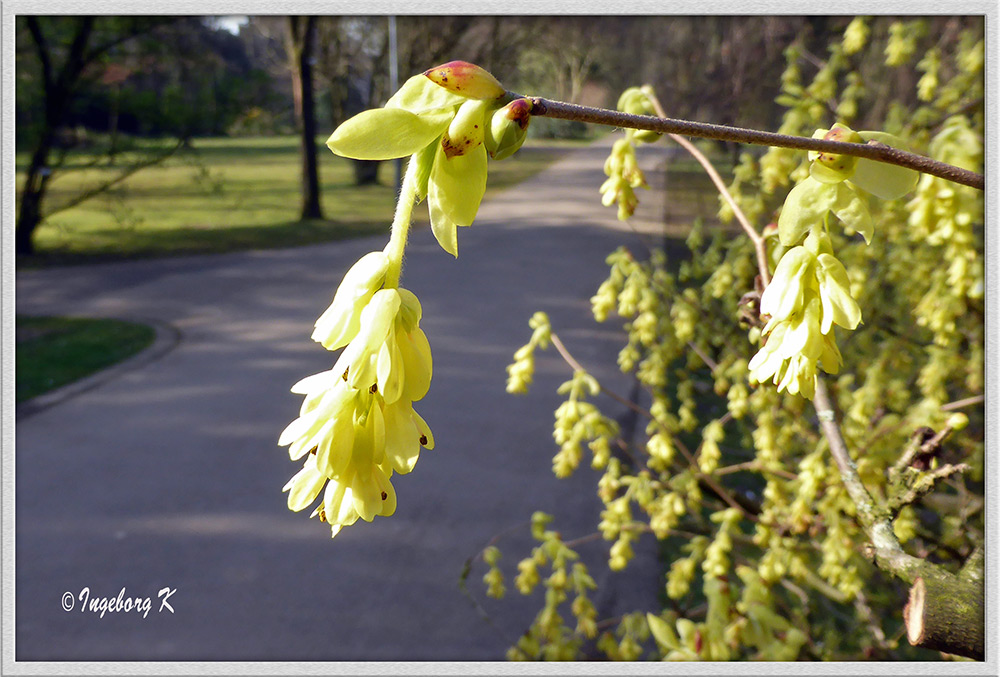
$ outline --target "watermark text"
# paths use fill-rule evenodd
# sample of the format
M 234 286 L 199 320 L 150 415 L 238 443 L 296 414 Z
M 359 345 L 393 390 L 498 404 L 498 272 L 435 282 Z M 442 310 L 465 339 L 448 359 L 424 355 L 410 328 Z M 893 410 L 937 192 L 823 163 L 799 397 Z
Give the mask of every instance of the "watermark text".
M 153 599 L 149 597 L 134 596 L 127 593 L 126 587 L 123 586 L 116 597 L 100 597 L 93 593 L 89 587 L 85 587 L 76 595 L 69 591 L 63 593 L 61 601 L 62 609 L 67 612 L 71 612 L 76 608 L 82 613 L 88 612 L 98 614 L 100 618 L 104 618 L 105 614 L 132 614 L 146 618 L 153 607 Z M 159 604 L 157 612 L 161 613 L 165 612 L 174 613 L 174 609 L 169 600 L 178 590 L 167 586 L 159 590 L 156 598 Z

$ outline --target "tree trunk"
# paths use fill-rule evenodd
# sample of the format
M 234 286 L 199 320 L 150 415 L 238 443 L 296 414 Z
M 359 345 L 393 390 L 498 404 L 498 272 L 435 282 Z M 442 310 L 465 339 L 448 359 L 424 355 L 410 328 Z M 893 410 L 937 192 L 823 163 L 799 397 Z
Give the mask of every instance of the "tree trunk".
M 301 134 L 302 182 L 302 219 L 323 219 L 320 203 L 317 150 L 315 140 L 317 130 L 312 75 L 313 46 L 315 39 L 317 17 L 313 16 L 304 17 L 290 16 L 289 21 L 290 42 L 289 47 L 293 73 L 293 92 L 295 111 Z
M 80 17 L 63 67 L 57 73 L 52 62 L 48 44 L 36 17 L 29 17 L 27 21 L 42 66 L 45 108 L 45 122 L 32 158 L 21 195 L 15 230 L 15 251 L 17 255 L 29 256 L 34 253 L 33 236 L 42 219 L 42 204 L 50 174 L 49 156 L 59 129 L 66 119 L 68 104 L 81 72 L 86 62 L 85 52 L 93 27 L 94 17 Z
M 41 221 L 41 207 L 48 181 L 48 171 L 46 164 L 51 147 L 55 131 L 47 125 L 32 156 L 21 195 L 18 216 L 15 228 L 15 253 L 19 256 L 30 256 L 35 253 L 33 238 L 34 233 Z

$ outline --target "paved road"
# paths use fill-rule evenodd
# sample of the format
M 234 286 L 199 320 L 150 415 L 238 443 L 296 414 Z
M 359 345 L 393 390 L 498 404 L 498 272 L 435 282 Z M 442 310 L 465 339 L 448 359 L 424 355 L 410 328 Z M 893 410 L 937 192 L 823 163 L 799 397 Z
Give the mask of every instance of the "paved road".
M 437 449 L 424 452 L 412 475 L 393 478 L 399 497 L 397 515 L 348 528 L 332 541 L 325 526 L 287 510 L 281 487 L 297 468 L 276 445 L 277 434 L 296 414 L 301 398 L 287 391 L 293 381 L 331 366 L 331 356 L 308 338 L 313 321 L 326 306 L 345 269 L 364 253 L 384 246 L 384 237 L 283 250 L 98 265 L 18 273 L 17 312 L 149 318 L 175 328 L 180 342 L 161 357 L 16 422 L 16 658 L 25 660 L 498 660 L 539 609 L 540 599 L 523 600 L 513 589 L 514 565 L 530 544 L 524 528 L 500 540 L 510 593 L 504 602 L 485 601 L 477 566 L 469 583 L 502 631 L 483 621 L 456 585 L 465 560 L 497 533 L 529 518 L 536 508 L 556 514 L 556 525 L 568 538 L 593 531 L 599 511 L 594 472 L 585 466 L 570 480 L 557 481 L 551 473 L 551 425 L 556 386 L 570 374 L 558 357 L 543 356 L 531 395 L 517 399 L 504 393 L 506 364 L 531 333 L 526 324 L 533 310 L 545 310 L 578 359 L 627 393 L 627 382 L 613 366 L 621 335 L 590 320 L 588 299 L 605 274 L 603 259 L 618 244 L 640 245 L 599 202 L 600 171 L 610 140 L 571 154 L 547 171 L 485 203 L 475 226 L 459 231 L 460 259 L 454 260 L 438 248 L 427 228 L 412 235 L 402 282 L 419 296 L 435 360 L 434 382 L 418 409 L 436 432 Z M 648 550 L 635 567 L 606 577 L 598 611 L 605 615 L 653 605 L 662 582 Z M 62 593 L 115 597 L 124 585 L 127 595 L 153 598 L 148 618 L 122 613 L 104 616 L 61 609 Z M 175 613 L 158 612 L 157 592 L 167 586 L 178 591 L 168 600 Z M 596 541 L 583 550 L 592 560 L 606 556 L 607 543 Z

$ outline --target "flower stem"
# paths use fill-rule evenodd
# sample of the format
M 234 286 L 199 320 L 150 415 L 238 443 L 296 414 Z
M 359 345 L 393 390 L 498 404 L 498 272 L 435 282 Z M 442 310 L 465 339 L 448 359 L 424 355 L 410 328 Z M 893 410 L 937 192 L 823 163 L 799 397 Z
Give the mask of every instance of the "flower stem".
M 398 288 L 401 274 L 403 258 L 412 216 L 412 212 L 417 195 L 416 159 L 414 155 L 408 161 L 394 215 L 389 242 L 384 250 L 389 260 L 389 267 L 386 274 L 384 289 Z

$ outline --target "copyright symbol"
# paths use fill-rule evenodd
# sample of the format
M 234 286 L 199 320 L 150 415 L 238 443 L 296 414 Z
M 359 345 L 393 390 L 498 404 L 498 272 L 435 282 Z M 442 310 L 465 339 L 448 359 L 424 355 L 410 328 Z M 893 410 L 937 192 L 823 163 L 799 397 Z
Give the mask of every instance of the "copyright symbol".
M 62 596 L 61 602 L 63 610 L 67 612 L 71 611 L 74 607 L 75 601 L 74 597 L 72 593 L 67 591 Z

